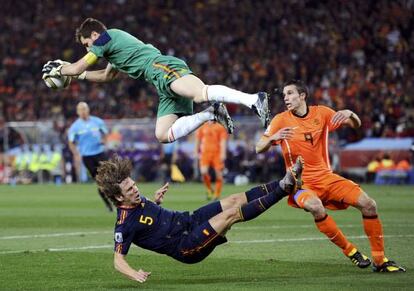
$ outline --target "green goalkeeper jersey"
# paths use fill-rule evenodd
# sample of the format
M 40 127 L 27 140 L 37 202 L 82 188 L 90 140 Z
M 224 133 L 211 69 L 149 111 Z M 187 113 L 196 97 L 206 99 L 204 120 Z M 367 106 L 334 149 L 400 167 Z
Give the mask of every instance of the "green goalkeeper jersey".
M 99 58 L 104 58 L 117 70 L 125 73 L 135 79 L 142 77 L 148 82 L 156 87 L 159 97 L 159 102 L 157 114 L 158 117 L 171 114 L 182 115 L 187 115 L 192 114 L 193 110 L 192 100 L 188 98 L 184 98 L 174 93 L 170 88 L 170 84 L 179 78 L 192 73 L 184 61 L 173 56 L 166 56 L 161 54 L 159 50 L 150 44 L 146 44 L 128 33 L 118 29 L 108 29 L 100 34 L 100 36 L 94 42 L 89 52 L 84 58 L 89 64 L 93 64 Z
M 162 56 L 159 50 L 150 44 L 146 44 L 130 34 L 124 31 L 117 29 L 108 29 L 100 34 L 99 38 L 95 40 L 90 50 L 94 54 L 99 58 L 105 58 L 116 69 L 127 74 L 132 78 L 137 79 L 143 76 L 148 81 L 150 81 L 153 68 L 152 65 L 157 57 Z

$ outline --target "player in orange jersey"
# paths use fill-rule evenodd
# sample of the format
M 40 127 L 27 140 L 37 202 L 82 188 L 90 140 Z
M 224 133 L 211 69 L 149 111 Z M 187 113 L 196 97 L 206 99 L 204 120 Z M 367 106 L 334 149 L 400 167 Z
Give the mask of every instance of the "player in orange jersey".
M 199 158 L 200 173 L 202 176 L 203 181 L 207 189 L 207 200 L 213 199 L 217 200 L 220 199 L 223 182 L 223 176 L 224 162 L 226 158 L 226 143 L 228 136 L 227 132 L 223 126 L 218 123 L 212 122 L 207 122 L 199 128 L 196 134 L 196 147 L 195 145 L 196 154 Z M 215 170 L 216 184 L 214 192 L 211 185 L 211 178 L 209 174 L 209 167 L 211 167 Z
M 308 106 L 306 102 L 309 92 L 306 86 L 300 81 L 293 80 L 285 84 L 283 88 L 283 99 L 287 108 L 285 112 L 276 115 L 256 146 L 257 153 L 266 152 L 273 145 L 280 145 L 282 150 L 286 166 L 291 167 L 296 158 L 300 155 L 304 158 L 303 188 L 294 194 L 289 196 L 288 205 L 304 209 L 313 215 L 317 228 L 323 233 L 349 257 L 354 264 L 361 268 L 368 267 L 371 263 L 370 259 L 358 251 L 355 245 L 350 242 L 338 227 L 332 217 L 327 215 L 326 208 L 333 210 L 345 209 L 350 205 L 360 210 L 362 215 L 364 229 L 370 243 L 372 256 L 374 261 L 373 272 L 404 272 L 405 270 L 394 262 L 387 259 L 384 254 L 384 245 L 382 225 L 378 217 L 376 202 L 363 191 L 359 185 L 332 172 L 329 161 L 328 150 L 328 133 L 343 125 L 348 125 L 355 128 L 361 125 L 359 117 L 353 112 L 349 110 L 341 110 L 336 112 L 328 107 L 322 106 Z

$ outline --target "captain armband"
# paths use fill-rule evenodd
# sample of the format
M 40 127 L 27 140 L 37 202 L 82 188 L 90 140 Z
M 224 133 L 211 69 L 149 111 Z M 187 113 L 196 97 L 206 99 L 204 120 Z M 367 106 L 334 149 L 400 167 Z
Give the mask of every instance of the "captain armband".
M 90 52 L 89 52 L 82 58 L 90 65 L 92 65 L 96 63 L 98 59 L 98 58 L 94 53 Z

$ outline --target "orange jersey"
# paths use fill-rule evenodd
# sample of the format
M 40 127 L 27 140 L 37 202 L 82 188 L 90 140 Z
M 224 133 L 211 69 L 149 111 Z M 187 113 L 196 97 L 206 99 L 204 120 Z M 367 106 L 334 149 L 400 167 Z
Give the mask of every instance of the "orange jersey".
M 206 122 L 198 129 L 196 133 L 196 137 L 199 141 L 200 145 L 200 151 L 199 151 L 201 155 L 210 154 L 220 154 L 221 149 L 220 146 L 222 140 L 227 140 L 228 134 L 225 128 L 221 125 L 217 123 L 210 122 Z
M 328 132 L 337 129 L 330 123 L 331 119 L 335 113 L 335 111 L 325 106 L 310 106 L 307 116 L 301 117 L 295 116 L 292 112 L 288 111 L 278 114 L 273 118 L 269 126 L 263 136 L 270 137 L 284 127 L 294 127 L 294 135 L 292 139 L 288 140 L 282 140 L 280 144 L 286 167 L 291 167 L 298 156 L 301 155 L 304 159 L 305 165 L 303 173 L 303 180 L 305 184 L 313 184 L 322 179 L 324 175 L 332 173 L 329 160 L 328 151 Z

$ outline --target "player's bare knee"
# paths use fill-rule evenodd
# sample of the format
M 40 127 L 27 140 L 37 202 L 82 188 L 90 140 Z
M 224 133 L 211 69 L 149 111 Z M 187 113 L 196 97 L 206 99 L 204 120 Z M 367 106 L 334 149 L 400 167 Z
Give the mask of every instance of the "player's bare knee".
M 245 204 L 246 200 L 242 195 L 238 194 L 232 194 L 226 198 L 229 205 L 232 205 L 234 207 L 239 207 Z
M 326 213 L 326 211 L 322 203 L 319 199 L 308 199 L 305 203 L 305 209 L 312 213 L 312 214 L 315 218 L 319 218 L 323 217 Z
M 156 128 L 155 135 L 157 139 L 160 143 L 169 143 L 168 136 L 168 134 L 167 133 L 160 130 L 157 130 Z
M 227 222 L 229 226 L 238 221 L 240 221 L 241 217 L 240 216 L 240 212 L 238 207 L 233 207 L 228 209 L 223 212 L 225 219 Z
M 376 215 L 377 213 L 377 206 L 375 200 L 369 197 L 366 199 L 365 200 L 362 209 L 362 211 L 364 215 Z
M 208 99 L 207 94 L 207 90 L 208 86 L 206 85 L 203 86 L 202 85 L 198 91 L 197 89 L 195 93 L 194 91 L 193 100 L 196 103 L 202 103 L 207 101 Z
M 238 194 L 233 194 L 221 200 L 220 199 L 221 206 L 223 211 L 228 209 L 231 208 L 238 208 L 247 203 L 247 199 L 245 194 L 243 193 L 236 193 Z
M 208 174 L 208 168 L 202 167 L 200 169 L 200 173 L 201 175 L 205 175 Z

